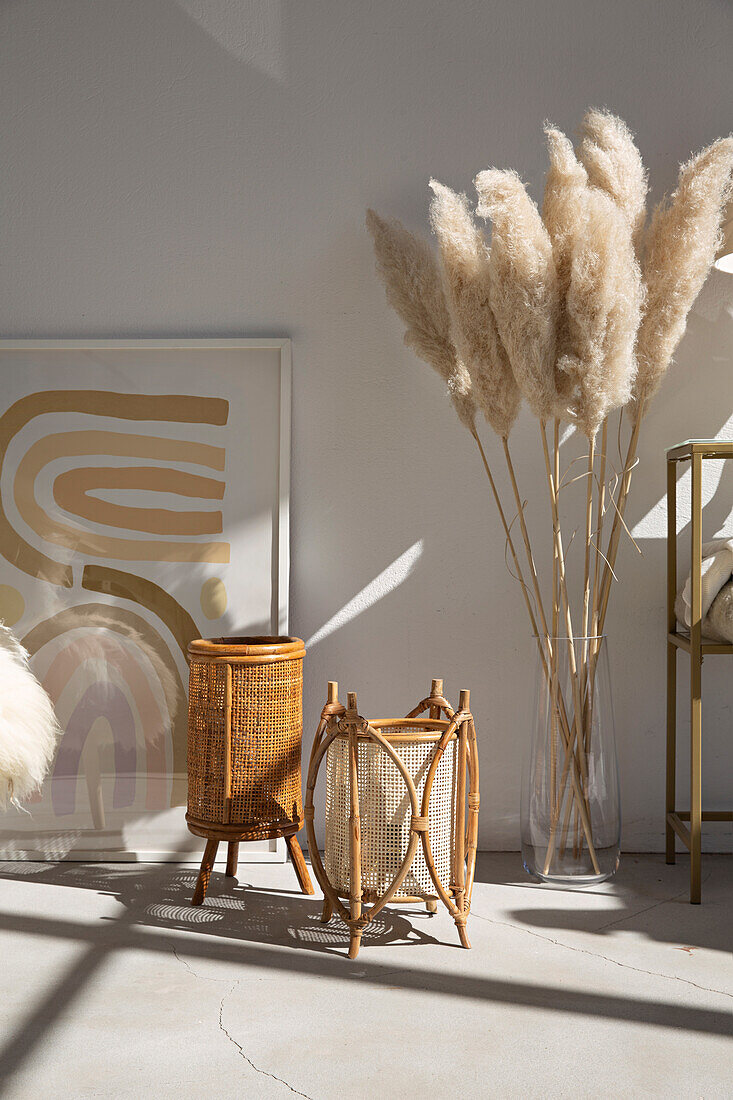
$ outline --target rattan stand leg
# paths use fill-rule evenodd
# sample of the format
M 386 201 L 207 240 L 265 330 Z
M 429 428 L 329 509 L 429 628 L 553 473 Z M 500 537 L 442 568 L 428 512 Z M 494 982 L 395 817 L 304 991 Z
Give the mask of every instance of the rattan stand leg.
M 471 949 L 471 944 L 467 934 L 465 924 L 459 924 L 457 920 L 455 921 L 461 945 L 466 949 Z
M 322 923 L 328 923 L 333 915 L 333 908 L 331 903 L 328 898 L 324 898 L 321 920 Z
M 228 848 L 226 870 L 226 875 L 229 877 L 235 877 L 237 872 L 238 858 L 239 842 L 228 842 Z
M 433 899 L 426 900 L 426 908 L 428 912 L 431 916 L 437 913 L 438 909 L 438 904 L 437 900 Z
M 205 849 L 196 886 L 192 900 L 192 905 L 201 905 L 205 897 L 219 844 L 219 841 L 214 839 L 207 840 Z
M 349 827 L 350 874 L 349 878 L 350 888 L 349 894 L 351 923 L 350 924 L 350 944 L 348 957 L 352 959 L 357 957 L 360 949 L 362 930 L 357 923 L 361 917 L 362 901 L 361 872 L 361 824 L 358 781 L 358 744 L 356 726 L 351 726 L 348 736 L 350 808 Z M 357 715 L 357 702 L 355 693 L 347 693 L 348 705 L 346 716 Z
M 285 837 L 289 853 L 294 866 L 299 885 L 303 893 L 307 895 L 314 895 L 314 889 L 310 879 L 307 867 L 301 848 L 297 839 L 294 835 Z

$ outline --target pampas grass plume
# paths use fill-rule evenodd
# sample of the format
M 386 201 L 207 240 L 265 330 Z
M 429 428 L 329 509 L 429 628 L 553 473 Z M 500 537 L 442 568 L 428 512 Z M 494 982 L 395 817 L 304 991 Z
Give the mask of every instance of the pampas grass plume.
M 586 170 L 577 160 L 571 142 L 561 131 L 546 123 L 545 130 L 550 165 L 546 179 L 542 211 L 543 220 L 551 238 L 559 292 L 562 301 L 569 288 L 571 262 L 575 244 L 579 237 L 583 236 L 588 216 L 585 194 L 588 181 Z
M 467 199 L 432 180 L 431 222 L 439 244 L 439 265 L 427 244 L 398 223 L 369 212 L 367 218 L 388 300 L 406 324 L 405 342 L 443 377 L 461 420 L 473 433 L 477 402 L 495 431 L 506 438 L 523 396 L 541 422 L 568 415 L 591 438 L 609 412 L 634 400 L 632 417 L 637 418 L 659 386 L 685 329 L 687 315 L 715 257 L 723 212 L 732 192 L 733 138 L 720 139 L 681 167 L 676 192 L 655 209 L 650 225 L 645 229 L 647 176 L 632 135 L 625 123 L 608 111 L 592 109 L 583 118 L 577 151 L 561 131 L 546 124 L 549 165 L 543 207 L 544 222 L 516 172 L 489 169 L 476 176 L 479 215 L 493 222 L 490 248 L 475 223 Z
M 435 195 L 431 203 L 431 223 L 439 243 L 440 263 L 444 289 L 450 315 L 453 340 L 459 355 L 468 368 L 476 401 L 488 422 L 500 436 L 507 437 L 519 411 L 521 396 L 506 353 L 500 338 L 489 300 L 489 253 L 481 230 L 476 226 L 465 195 L 458 195 L 434 179 L 429 183 Z
M 585 114 L 580 131 L 581 139 L 578 149 L 579 159 L 586 168 L 590 184 L 602 190 L 612 198 L 622 212 L 631 228 L 633 240 L 637 245 L 645 221 L 648 184 L 646 171 L 630 130 L 621 119 L 607 111 L 592 109 Z
M 726 205 L 731 195 L 731 178 L 733 171 L 733 138 L 729 137 L 717 141 L 682 165 L 675 193 L 656 207 L 646 235 L 643 271 L 647 289 L 646 309 L 639 332 L 637 350 L 639 366 L 634 394 L 636 417 L 656 392 L 668 368 L 675 350 L 685 331 L 687 316 L 705 280 L 719 246 L 720 228 Z
M 590 439 L 594 437 L 606 416 L 614 409 L 626 405 L 630 399 L 636 368 L 634 345 L 641 314 L 643 291 L 640 269 L 635 256 L 631 227 L 620 209 L 606 193 L 596 188 L 587 188 L 585 194 L 586 215 L 573 254 L 567 304 L 569 354 L 560 359 L 560 369 L 569 375 L 575 387 L 573 409 L 577 425 Z
M 588 744 L 592 715 L 582 698 L 592 699 L 601 638 L 603 634 L 633 470 L 637 460 L 641 420 L 683 334 L 688 313 L 715 257 L 724 209 L 733 189 L 733 138 L 719 140 L 681 167 L 676 192 L 658 206 L 646 228 L 647 175 L 629 129 L 608 111 L 589 110 L 584 117 L 577 150 L 560 130 L 546 124 L 549 162 L 542 217 L 516 172 L 489 169 L 476 176 L 477 214 L 493 223 L 490 244 L 476 225 L 467 198 L 432 180 L 431 223 L 440 247 L 437 265 L 427 246 L 401 227 L 370 212 L 367 219 L 389 300 L 407 325 L 406 341 L 446 379 L 461 418 L 474 434 L 506 537 L 513 572 L 521 588 L 550 694 L 567 690 L 559 680 L 552 639 L 560 628 L 570 638 L 585 638 L 577 663 L 568 674 L 573 703 L 554 707 L 553 722 L 565 742 L 566 761 L 558 787 L 548 799 L 550 823 L 544 867 L 549 870 L 556 850 L 582 854 L 584 843 L 597 872 L 593 822 L 586 822 L 586 778 L 572 743 Z M 538 419 L 553 529 L 552 576 L 546 578 L 547 605 L 507 438 L 522 396 Z M 579 479 L 561 471 L 559 420 L 569 419 L 588 437 L 582 601 L 580 616 L 573 615 L 566 552 L 573 540 L 563 538 L 561 489 Z M 509 519 L 474 422 L 475 401 L 501 437 L 526 561 L 521 564 Z M 633 421 L 622 469 L 609 479 L 609 413 L 625 408 L 618 422 L 620 452 L 624 415 Z M 564 815 L 560 815 L 572 766 L 578 768 Z M 551 455 L 546 428 L 553 418 L 554 451 Z M 570 833 L 574 798 L 576 802 L 574 840 Z M 612 515 L 604 537 L 604 514 Z
M 588 214 L 586 198 L 587 186 L 587 173 L 576 157 L 571 142 L 561 131 L 546 122 L 545 129 L 549 161 L 542 211 L 542 217 L 551 239 L 558 285 L 559 307 L 556 354 L 559 363 L 571 352 L 569 341 L 569 324 L 567 312 L 567 297 L 570 287 L 572 259 L 579 240 L 584 237 Z M 562 371 L 557 369 L 555 379 L 557 388 L 564 401 L 570 401 L 571 379 Z
M 518 386 L 534 413 L 543 422 L 555 414 L 559 404 L 554 372 L 559 300 L 558 284 L 552 253 L 552 243 L 535 204 L 515 172 L 489 169 L 476 176 L 475 185 L 479 196 L 478 213 L 493 222 L 489 270 L 491 307 Z
M 474 432 L 476 406 L 471 391 L 471 381 L 467 369 L 458 358 L 451 336 L 451 324 L 438 267 L 428 243 L 412 234 L 395 219 L 383 219 L 372 210 L 367 210 L 366 225 L 373 239 L 379 275 L 385 286 L 388 301 L 406 325 L 405 342 L 421 358 L 434 368 L 444 381 L 460 419 L 470 432 Z

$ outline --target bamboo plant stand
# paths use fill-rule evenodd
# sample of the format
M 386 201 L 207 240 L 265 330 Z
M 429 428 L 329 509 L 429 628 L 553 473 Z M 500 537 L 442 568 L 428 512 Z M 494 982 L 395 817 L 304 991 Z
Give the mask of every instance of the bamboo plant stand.
M 702 462 L 706 459 L 733 459 L 733 441 L 707 440 L 689 440 L 667 450 L 667 500 L 668 522 L 667 557 L 667 752 L 666 775 L 666 863 L 675 863 L 675 836 L 679 837 L 690 853 L 690 903 L 701 903 L 701 829 L 703 821 L 733 821 L 733 811 L 702 811 L 702 666 L 705 655 L 733 654 L 733 645 L 706 639 L 702 634 Z M 676 463 L 690 460 L 692 469 L 691 520 L 691 624 L 689 634 L 678 629 L 675 608 L 677 589 Z M 676 723 L 677 701 L 677 650 L 685 651 L 690 657 L 690 711 L 691 719 L 690 810 L 684 811 L 676 809 Z
M 358 956 L 363 931 L 387 904 L 424 902 L 432 914 L 441 900 L 455 921 L 462 947 L 471 947 L 466 932 L 475 870 L 479 803 L 479 774 L 475 727 L 469 708 L 469 691 L 461 692 L 458 712 L 453 710 L 443 695 L 442 680 L 433 680 L 430 694 L 403 719 L 366 720 L 358 714 L 356 694 L 349 693 L 346 708 L 338 701 L 338 685 L 331 681 L 312 750 L 306 788 L 305 819 L 312 866 L 324 893 L 323 922 L 327 922 L 335 912 L 348 924 L 350 936 L 349 958 Z M 314 793 L 320 766 L 326 760 L 326 835 L 324 860 L 318 851 L 314 827 Z
M 284 837 L 302 893 L 314 894 L 302 851 L 295 836 L 303 824 L 301 785 L 302 695 L 304 644 L 300 639 L 287 637 L 242 637 L 192 641 L 189 646 L 190 668 L 188 743 L 188 810 L 185 818 L 190 832 L 207 840 L 192 904 L 202 905 L 220 842 L 228 844 L 226 875 L 235 877 L 240 842 Z

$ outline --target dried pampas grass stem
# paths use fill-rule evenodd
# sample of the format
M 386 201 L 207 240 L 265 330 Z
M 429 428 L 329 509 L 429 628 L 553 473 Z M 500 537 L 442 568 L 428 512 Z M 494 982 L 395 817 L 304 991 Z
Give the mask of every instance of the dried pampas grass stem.
M 369 212 L 366 218 L 388 299 L 406 326 L 405 342 L 442 377 L 459 417 L 477 443 L 536 640 L 551 703 L 550 834 L 544 868 L 549 868 L 555 845 L 579 858 L 585 845 L 594 870 L 598 869 L 588 788 L 587 754 L 591 750 L 596 674 L 632 478 L 637 459 L 642 419 L 661 383 L 685 329 L 687 316 L 716 253 L 724 211 L 732 191 L 733 137 L 717 141 L 681 166 L 675 194 L 658 205 L 648 226 L 646 219 L 647 176 L 632 134 L 623 121 L 607 111 L 592 109 L 583 118 L 577 148 L 556 126 L 545 125 L 549 163 L 541 214 L 516 172 L 491 168 L 476 176 L 477 214 L 491 224 L 491 235 L 476 223 L 468 198 L 431 179 L 430 221 L 438 244 L 437 259 L 429 245 L 396 222 Z M 523 397 L 539 422 L 552 529 L 550 588 L 546 596 L 508 440 Z M 574 618 L 568 573 L 560 503 L 561 487 L 585 477 L 582 595 Z M 526 559 L 524 567 L 475 422 L 478 409 L 500 438 Z M 585 471 L 577 478 L 560 477 L 560 421 L 572 423 L 589 441 Z M 621 474 L 607 484 L 609 419 L 617 410 L 620 427 L 628 418 L 632 428 Z M 563 647 L 567 647 L 569 694 L 561 683 Z M 554 423 L 552 454 L 546 433 L 549 421 Z M 610 508 L 614 520 L 603 523 Z

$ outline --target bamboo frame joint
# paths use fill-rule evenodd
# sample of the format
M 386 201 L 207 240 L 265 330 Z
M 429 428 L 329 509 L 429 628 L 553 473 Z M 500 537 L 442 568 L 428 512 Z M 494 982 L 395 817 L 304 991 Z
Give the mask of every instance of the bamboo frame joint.
M 329 702 L 324 705 L 321 713 L 321 717 L 323 720 L 327 720 L 332 716 L 342 716 L 346 713 L 346 709 L 343 704 L 337 702 L 333 703 Z

